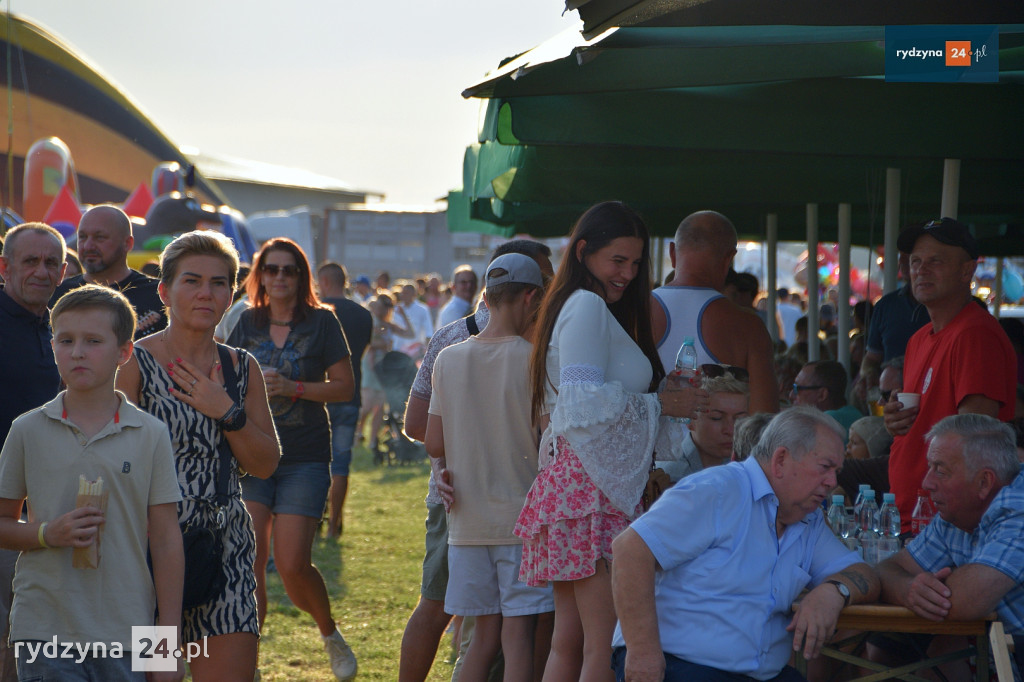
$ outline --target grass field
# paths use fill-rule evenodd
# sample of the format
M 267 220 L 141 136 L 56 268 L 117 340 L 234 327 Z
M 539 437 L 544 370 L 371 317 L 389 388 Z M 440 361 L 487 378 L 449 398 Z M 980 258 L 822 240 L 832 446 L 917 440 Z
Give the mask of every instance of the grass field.
M 336 622 L 359 659 L 359 680 L 397 680 L 401 640 L 407 619 L 418 601 L 426 510 L 423 501 L 426 492 L 429 468 L 426 463 L 391 467 L 374 466 L 368 449 L 356 446 L 346 504 L 344 532 L 340 543 L 320 538 L 313 544 L 314 562 L 325 578 Z M 334 680 L 319 635 L 311 617 L 291 604 L 276 573 L 271 573 L 268 580 L 269 608 L 261 643 L 260 668 L 263 682 L 310 682 Z M 450 679 L 452 667 L 450 661 L 451 635 L 445 635 L 428 681 L 437 682 Z

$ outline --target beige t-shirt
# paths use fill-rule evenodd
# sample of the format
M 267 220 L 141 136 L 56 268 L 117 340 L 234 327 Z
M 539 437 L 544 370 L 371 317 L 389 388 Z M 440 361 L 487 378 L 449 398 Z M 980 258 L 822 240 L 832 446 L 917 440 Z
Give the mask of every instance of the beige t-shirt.
M 13 581 L 14 599 L 11 611 L 11 640 L 51 640 L 55 634 L 60 642 L 121 644 L 125 652 L 131 649 L 131 626 L 154 625 L 155 590 L 146 559 L 148 544 L 148 507 L 181 500 L 167 426 L 134 406 L 122 395 L 117 417 L 88 441 L 63 415 L 63 392 L 52 401 L 15 419 L 0 456 L 0 499 L 28 499 L 31 520 L 51 521 L 75 508 L 80 474 L 91 482 L 101 476 L 109 495 L 102 534 L 99 569 L 77 569 L 72 566 L 72 549 L 63 547 L 22 552 Z
M 536 476 L 539 434 L 531 419 L 529 361 L 532 345 L 519 336 L 494 339 L 474 337 L 445 349 L 438 355 L 434 368 L 429 413 L 443 418 L 446 464 L 452 475 L 455 499 L 448 518 L 450 545 L 482 545 L 521 544 L 513 530 L 527 493 Z

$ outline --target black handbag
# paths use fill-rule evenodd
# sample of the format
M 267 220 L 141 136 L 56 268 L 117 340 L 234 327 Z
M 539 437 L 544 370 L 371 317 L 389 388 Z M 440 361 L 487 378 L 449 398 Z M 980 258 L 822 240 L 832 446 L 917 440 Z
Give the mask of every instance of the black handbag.
M 224 537 L 226 522 L 226 509 L 229 502 L 228 487 L 232 452 L 226 439 L 222 439 L 218 449 L 218 461 L 214 497 L 197 501 L 212 507 L 214 521 L 212 526 L 195 522 L 181 525 L 185 563 L 182 602 L 182 609 L 187 610 L 207 604 L 221 594 L 226 586 L 227 578 L 223 565 Z M 217 343 L 227 393 L 237 404 L 241 404 L 238 392 L 237 377 L 228 347 Z

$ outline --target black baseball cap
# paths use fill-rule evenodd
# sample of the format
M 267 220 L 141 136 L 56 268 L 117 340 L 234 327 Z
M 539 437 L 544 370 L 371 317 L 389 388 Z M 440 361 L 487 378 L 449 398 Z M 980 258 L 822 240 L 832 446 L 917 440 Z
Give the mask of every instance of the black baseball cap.
M 897 242 L 898 250 L 909 255 L 920 236 L 928 235 L 942 243 L 963 248 L 968 254 L 971 259 L 977 259 L 979 255 L 977 243 L 967 225 L 948 217 L 931 221 L 921 226 L 910 227 L 900 233 Z

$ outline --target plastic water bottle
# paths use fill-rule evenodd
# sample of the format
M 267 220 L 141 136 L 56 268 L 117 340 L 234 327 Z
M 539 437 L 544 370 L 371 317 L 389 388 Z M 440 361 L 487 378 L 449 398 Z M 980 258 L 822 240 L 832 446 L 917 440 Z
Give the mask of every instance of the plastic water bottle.
M 923 489 L 919 489 L 916 503 L 912 513 L 911 524 L 911 533 L 915 536 L 922 532 L 926 526 L 930 523 L 936 512 L 934 505 L 927 491 Z
M 855 535 L 859 536 L 861 528 L 860 524 L 861 512 L 864 503 L 865 491 L 871 490 L 870 485 L 868 484 L 860 484 L 859 487 L 858 493 L 855 499 L 853 509 L 853 518 L 856 523 Z
M 881 536 L 878 542 L 878 561 L 882 561 L 900 550 L 901 515 L 895 503 L 895 494 L 886 492 L 883 496 L 883 503 L 879 511 L 879 525 Z
M 864 491 L 864 500 L 857 520 L 860 532 L 859 538 L 863 551 L 864 560 L 871 565 L 878 563 L 878 539 L 880 535 L 878 527 L 878 508 L 875 501 L 875 492 L 869 489 Z
M 673 374 L 680 383 L 684 382 L 692 384 L 698 373 L 698 361 L 694 338 L 688 336 L 683 338 L 683 342 L 677 354 Z M 688 418 L 679 418 L 680 423 L 689 424 L 691 420 Z
M 899 537 L 901 530 L 901 519 L 899 510 L 895 503 L 895 497 L 894 493 L 883 493 L 883 503 L 879 511 L 879 527 L 884 536 L 891 537 Z
M 846 533 L 847 519 L 843 495 L 833 495 L 832 500 L 827 513 L 827 521 L 833 532 L 836 536 L 842 538 L 844 533 Z

